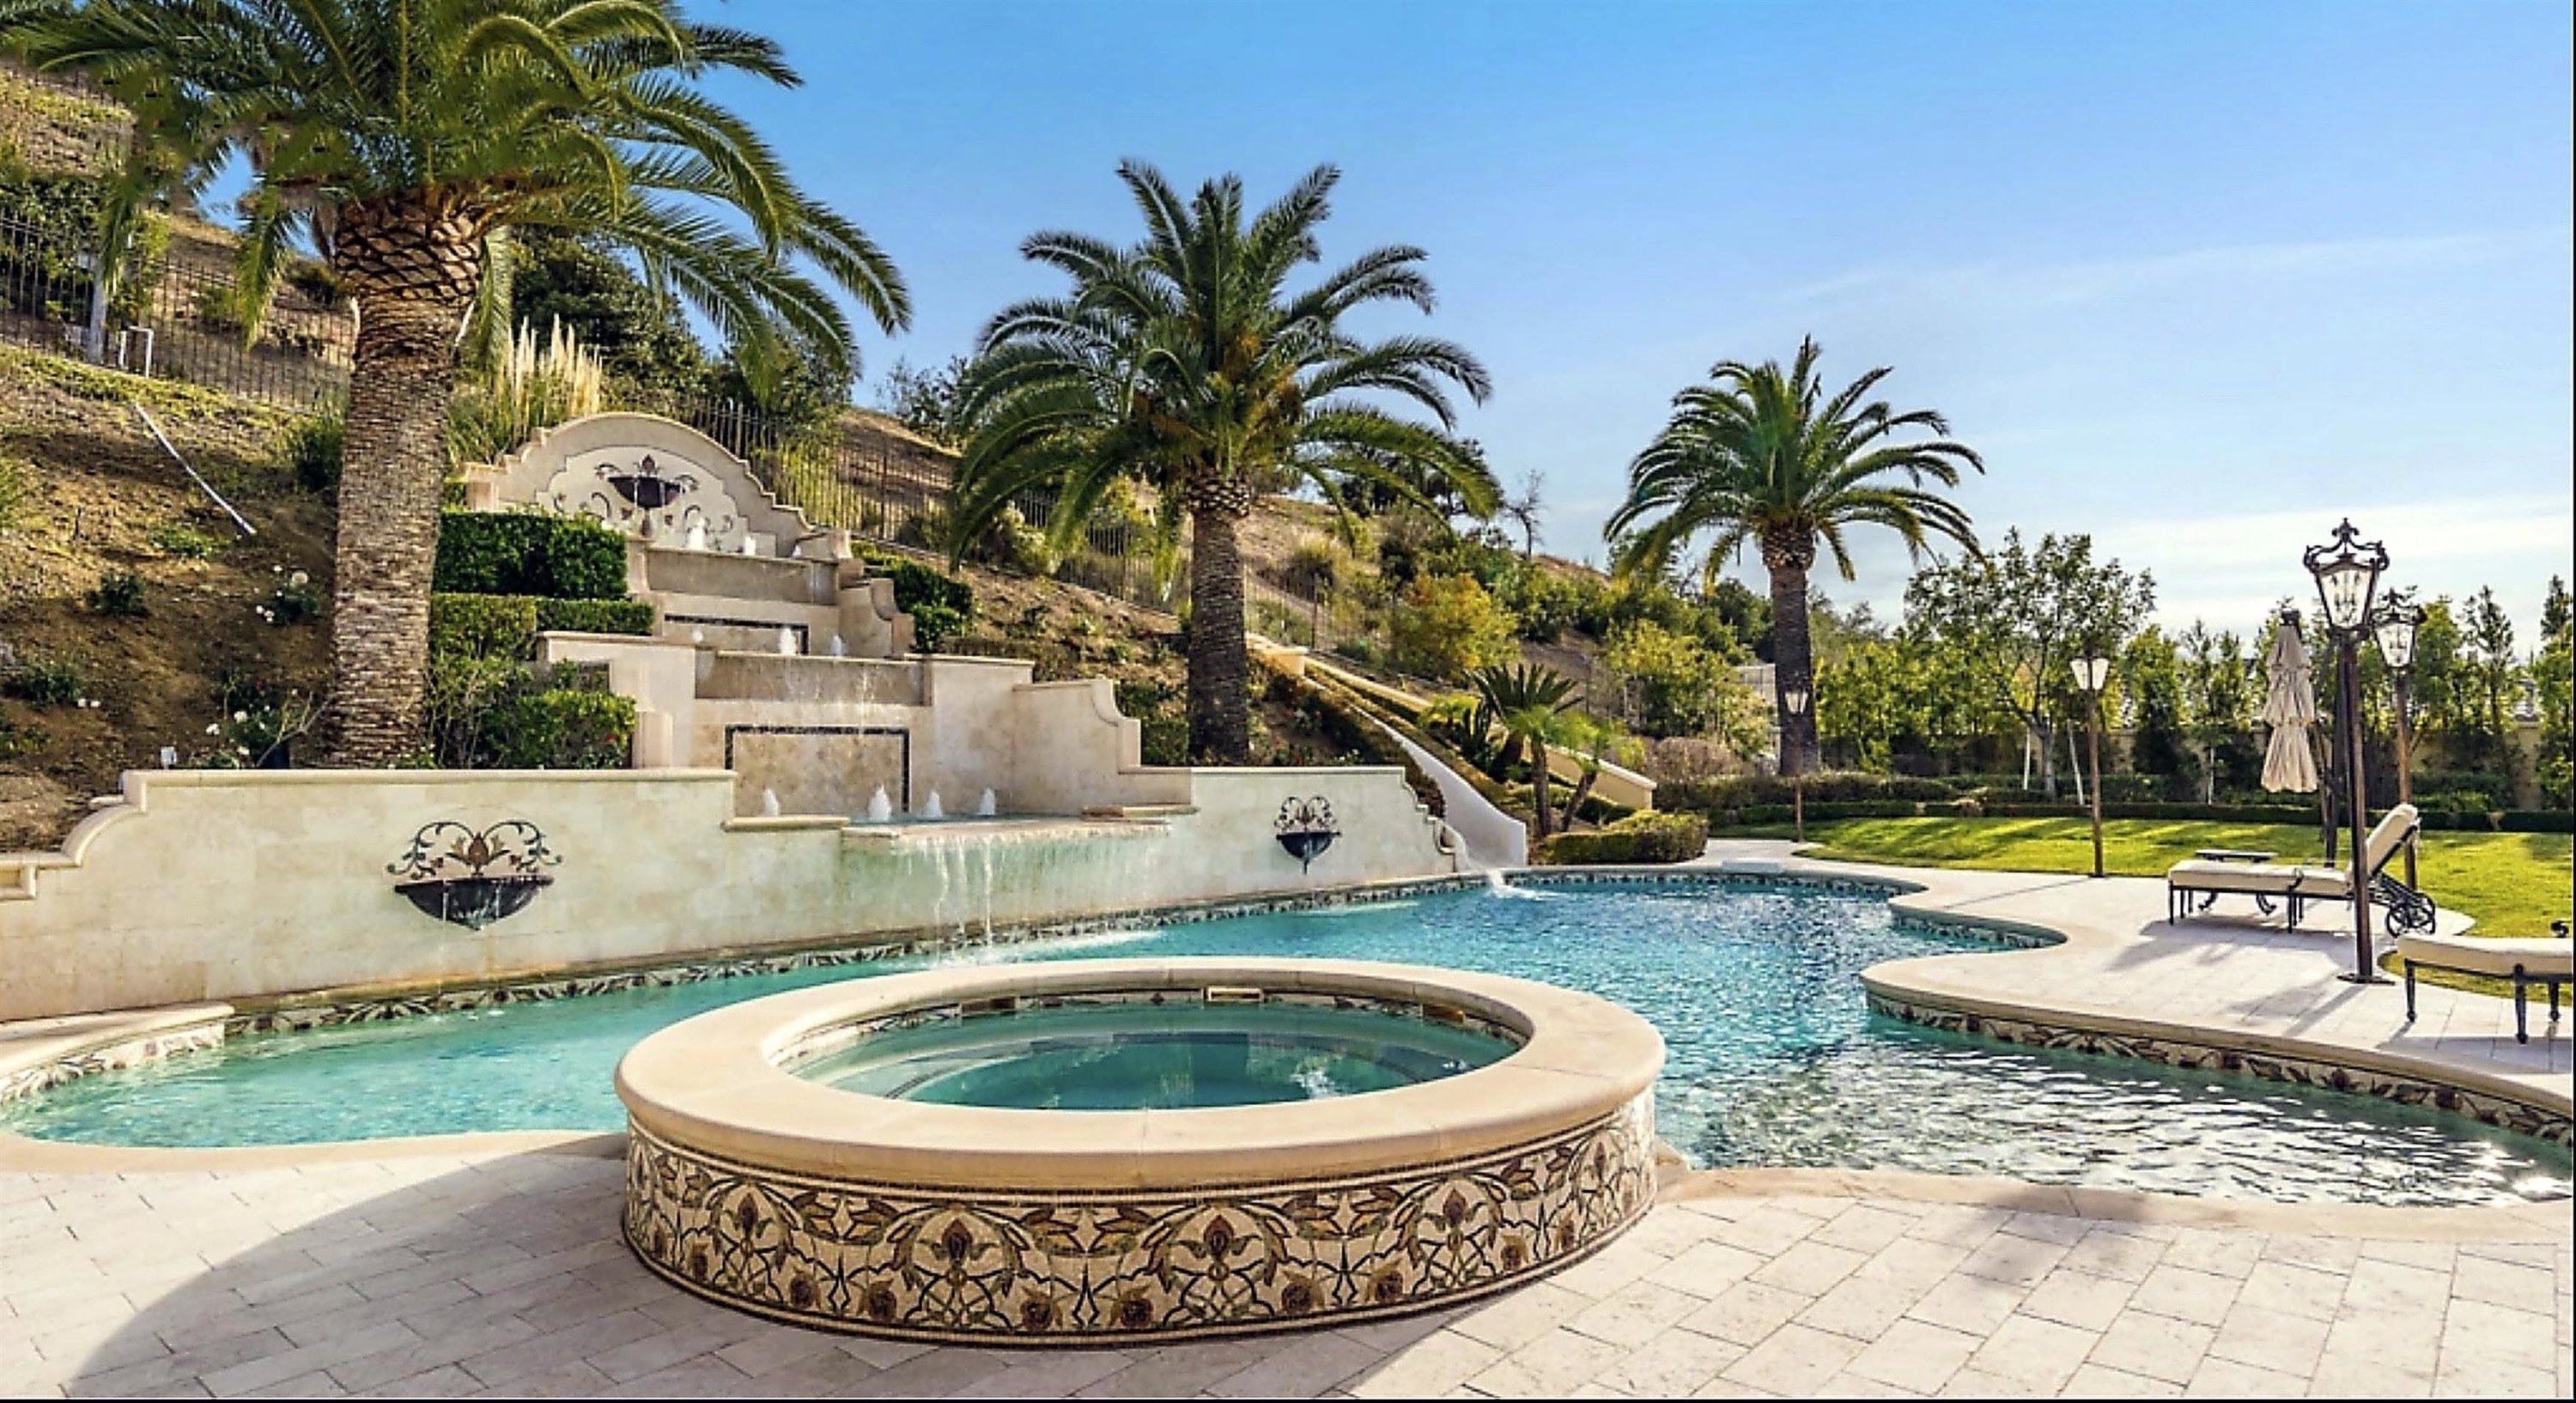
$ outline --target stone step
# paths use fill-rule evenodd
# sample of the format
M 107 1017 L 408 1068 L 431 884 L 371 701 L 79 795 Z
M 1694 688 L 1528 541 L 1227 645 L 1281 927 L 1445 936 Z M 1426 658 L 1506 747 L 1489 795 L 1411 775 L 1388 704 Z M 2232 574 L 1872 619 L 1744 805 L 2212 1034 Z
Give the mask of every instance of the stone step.
M 838 563 L 791 558 L 731 555 L 719 552 L 656 548 L 643 552 L 644 588 L 652 593 L 722 597 L 773 604 L 829 607 L 838 603 Z
M 916 706 L 922 704 L 922 669 L 910 661 L 784 655 L 773 653 L 720 651 L 701 671 L 695 688 L 698 699 Z

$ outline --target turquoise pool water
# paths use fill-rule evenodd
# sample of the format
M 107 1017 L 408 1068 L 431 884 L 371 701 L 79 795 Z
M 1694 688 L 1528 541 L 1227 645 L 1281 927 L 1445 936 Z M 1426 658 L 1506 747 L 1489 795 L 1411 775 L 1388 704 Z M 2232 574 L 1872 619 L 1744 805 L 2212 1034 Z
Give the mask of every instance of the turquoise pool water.
M 1879 960 L 1982 948 L 1967 939 L 1894 927 L 1882 900 L 1804 890 L 1646 884 L 1438 896 L 973 949 L 941 957 L 733 979 L 303 1033 L 236 1039 L 221 1051 L 88 1078 L 0 1110 L 0 1125 L 34 1136 L 129 1145 L 262 1144 L 504 1129 L 617 1130 L 624 1120 L 610 1081 L 616 1059 L 651 1030 L 712 1007 L 781 990 L 935 964 L 1112 955 L 1266 955 L 1359 958 L 1441 965 L 1529 977 L 1597 993 L 1637 1010 L 1663 1032 L 1670 1053 L 1658 1097 L 1659 1133 L 1700 1165 L 1831 1165 L 2006 1175 L 2031 1180 L 2219 1196 L 2438 1204 L 2562 1197 L 2570 1192 L 2571 1157 L 2542 1142 L 2374 1099 L 1947 1036 L 1869 1014 L 1856 973 Z
M 1037 1009 L 938 1022 L 878 1033 L 793 1070 L 801 1077 L 844 1090 L 896 1099 L 965 1106 L 1082 1111 L 1218 1107 L 1323 1099 L 1433 1082 L 1502 1059 L 1516 1046 L 1502 1037 L 1373 1010 L 1285 1005 L 1117 1004 Z

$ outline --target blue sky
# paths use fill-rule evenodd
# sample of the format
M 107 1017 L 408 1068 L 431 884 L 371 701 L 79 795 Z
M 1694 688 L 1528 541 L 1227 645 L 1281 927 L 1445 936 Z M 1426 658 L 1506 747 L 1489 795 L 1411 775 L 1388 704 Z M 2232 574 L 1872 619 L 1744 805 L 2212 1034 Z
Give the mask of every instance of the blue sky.
M 2544 580 L 2576 551 L 2572 489 L 2571 13 L 2565 4 L 1855 4 L 799 3 L 729 0 L 701 12 L 779 36 L 809 84 L 787 93 L 723 84 L 815 191 L 858 219 L 899 261 L 917 297 L 913 331 L 865 345 L 871 374 L 964 351 L 995 307 L 1057 284 L 1015 252 L 1040 227 L 1131 237 L 1136 220 L 1111 172 L 1122 156 L 1149 159 L 1183 184 L 1234 170 L 1264 199 L 1319 161 L 1344 167 L 1327 260 L 1398 240 L 1426 246 L 1443 303 L 1426 325 L 1481 355 L 1498 389 L 1467 423 L 1507 480 L 1546 473 L 1549 549 L 1594 558 L 1629 458 L 1662 422 L 1671 393 L 1723 358 L 1785 358 L 1812 332 L 1835 379 L 1886 363 L 1898 403 L 1939 408 L 1991 466 L 1962 496 L 1984 530 L 2090 530 L 2106 550 L 2158 574 L 2166 619 L 2249 627 L 2273 598 L 2307 590 L 2297 553 L 2346 514 L 2391 546 L 2398 580 L 2456 594 L 2491 582 L 2530 634 Z M 1907 571 L 1900 546 L 1865 542 L 1860 583 L 1826 588 L 1892 610 Z

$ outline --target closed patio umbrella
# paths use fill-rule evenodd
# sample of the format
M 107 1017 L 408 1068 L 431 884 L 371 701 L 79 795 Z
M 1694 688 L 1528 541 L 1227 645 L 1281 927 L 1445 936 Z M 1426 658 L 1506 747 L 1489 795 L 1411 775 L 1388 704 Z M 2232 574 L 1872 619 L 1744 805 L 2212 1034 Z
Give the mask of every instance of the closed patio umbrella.
M 2267 791 L 2312 792 L 2319 788 L 2319 777 L 2308 729 L 2318 720 L 2310 662 L 2294 614 L 2278 622 L 2266 659 L 2267 693 L 2260 719 L 2272 728 L 2261 784 Z

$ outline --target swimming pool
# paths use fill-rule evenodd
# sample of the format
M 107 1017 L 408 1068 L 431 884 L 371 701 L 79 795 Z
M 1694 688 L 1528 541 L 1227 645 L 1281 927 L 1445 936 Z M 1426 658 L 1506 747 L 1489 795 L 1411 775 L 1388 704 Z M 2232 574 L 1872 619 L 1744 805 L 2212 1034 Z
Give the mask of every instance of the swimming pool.
M 1527 977 L 1603 995 L 1647 1017 L 1669 1045 L 1657 1109 L 1660 1136 L 1699 1165 L 1843 1166 L 2000 1175 L 2034 1181 L 2234 1197 L 2452 1204 L 2563 1197 L 2570 1192 L 2570 1154 L 2537 1140 L 2377 1099 L 1956 1037 L 1870 1014 L 1856 974 L 1881 960 L 1985 948 L 1970 939 L 1894 925 L 1882 898 L 1801 888 L 1647 883 L 1494 893 L 1480 890 L 960 950 L 945 955 L 732 979 L 238 1040 L 219 1051 L 82 1079 L 0 1110 L 0 1127 L 39 1137 L 127 1145 L 271 1144 L 510 1129 L 617 1130 L 624 1121 L 609 1078 L 617 1058 L 649 1032 L 709 1008 L 796 987 L 946 963 L 1116 955 L 1316 956 L 1437 965 Z

